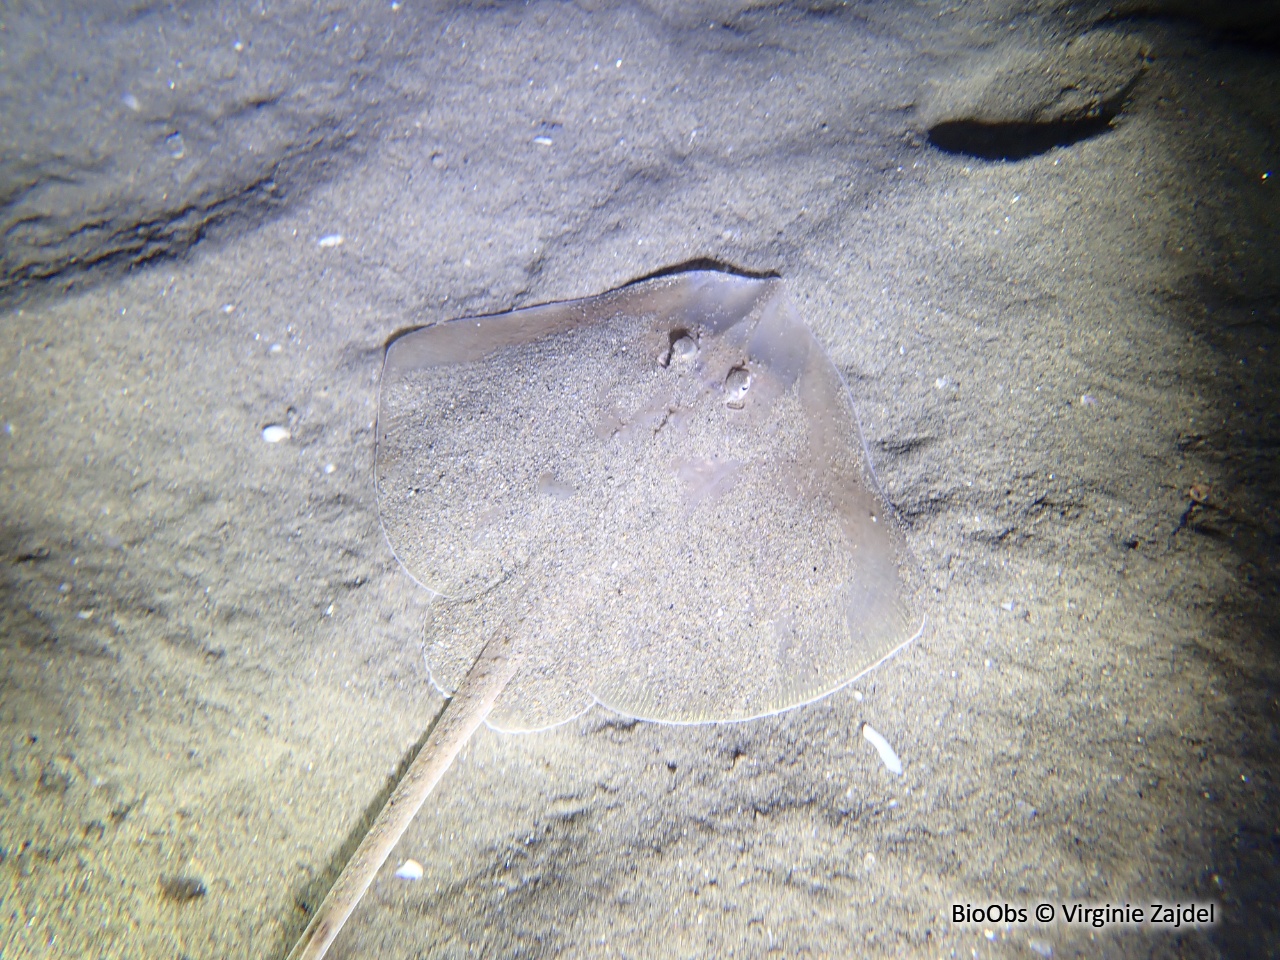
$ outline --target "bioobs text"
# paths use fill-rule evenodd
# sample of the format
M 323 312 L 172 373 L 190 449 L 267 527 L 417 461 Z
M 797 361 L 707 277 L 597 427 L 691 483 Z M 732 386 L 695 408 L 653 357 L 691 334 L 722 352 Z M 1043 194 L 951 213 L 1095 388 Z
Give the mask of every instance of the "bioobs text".
M 958 924 L 972 924 L 995 923 L 1023 924 L 1028 922 L 1028 912 L 1026 908 L 999 903 L 995 903 L 983 906 L 975 906 L 967 904 L 952 904 L 952 922 Z

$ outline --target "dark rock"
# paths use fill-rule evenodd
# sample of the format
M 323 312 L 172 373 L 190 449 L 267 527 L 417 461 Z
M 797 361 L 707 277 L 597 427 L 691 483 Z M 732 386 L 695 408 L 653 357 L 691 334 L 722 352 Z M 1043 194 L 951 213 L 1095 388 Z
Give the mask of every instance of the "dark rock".
M 159 877 L 159 884 L 162 895 L 172 901 L 182 903 L 204 897 L 207 893 L 207 889 L 202 879 L 194 876 L 178 874 Z
M 1100 30 L 1087 33 L 1056 49 L 1042 51 L 1007 46 L 977 62 L 960 80 L 936 85 L 936 92 L 920 113 L 931 144 L 941 149 L 988 159 L 1022 159 L 1105 132 L 1120 112 L 1146 66 L 1146 49 L 1138 39 L 1113 31 Z

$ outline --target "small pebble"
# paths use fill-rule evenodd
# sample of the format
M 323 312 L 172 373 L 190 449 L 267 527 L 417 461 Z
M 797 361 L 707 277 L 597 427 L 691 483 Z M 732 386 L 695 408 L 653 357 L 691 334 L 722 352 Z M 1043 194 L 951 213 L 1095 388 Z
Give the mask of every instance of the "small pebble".
M 864 723 L 862 727 L 863 737 L 874 746 L 886 768 L 895 775 L 902 775 L 903 767 L 901 761 L 893 749 L 881 734 L 876 731 L 868 724 Z
M 533 143 L 542 146 L 546 146 L 548 147 L 553 145 L 553 141 L 550 137 L 542 136 L 533 137 Z
M 198 877 L 186 875 L 161 876 L 159 882 L 161 893 L 170 900 L 181 903 L 204 897 L 207 893 L 207 889 L 203 881 Z
M 291 435 L 287 428 L 277 425 L 269 425 L 263 429 L 262 434 L 263 440 L 273 444 L 288 440 Z
M 424 871 L 422 865 L 417 861 L 413 859 L 407 859 L 395 872 L 394 876 L 399 879 L 407 881 L 416 881 L 422 878 Z
M 344 237 L 340 234 L 331 234 L 323 237 L 318 240 L 318 245 L 322 248 L 332 248 L 341 245 L 344 241 Z

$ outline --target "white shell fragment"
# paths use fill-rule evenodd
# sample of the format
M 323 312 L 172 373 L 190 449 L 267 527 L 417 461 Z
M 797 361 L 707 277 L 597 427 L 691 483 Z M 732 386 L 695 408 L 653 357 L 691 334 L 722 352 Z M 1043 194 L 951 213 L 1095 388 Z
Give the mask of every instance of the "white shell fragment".
M 417 861 L 413 859 L 407 859 L 395 872 L 394 876 L 399 879 L 407 881 L 415 881 L 419 880 L 423 877 L 424 871 L 422 865 Z
M 900 775 L 904 772 L 901 760 L 885 738 L 868 724 L 862 723 L 862 734 L 865 739 L 874 746 L 886 768 L 895 775 Z
M 262 430 L 262 437 L 265 442 L 275 444 L 290 439 L 291 434 L 287 428 L 277 425 L 269 425 Z
M 341 245 L 344 241 L 344 237 L 340 234 L 332 234 L 319 238 L 318 245 L 322 248 L 332 248 Z

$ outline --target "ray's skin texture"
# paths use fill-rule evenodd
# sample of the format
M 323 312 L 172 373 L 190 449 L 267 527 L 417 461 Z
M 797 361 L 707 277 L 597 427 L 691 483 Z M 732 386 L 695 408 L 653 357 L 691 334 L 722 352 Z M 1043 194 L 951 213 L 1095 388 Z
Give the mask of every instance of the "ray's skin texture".
M 598 297 L 449 322 L 405 334 L 387 348 L 379 410 L 377 476 L 380 515 L 387 540 L 410 575 L 444 599 L 427 629 L 434 683 L 456 691 L 426 742 L 289 956 L 291 960 L 320 960 L 424 801 L 480 724 L 525 731 L 562 723 L 598 703 L 627 716 L 669 723 L 731 722 L 778 712 L 826 695 L 885 660 L 911 639 L 896 526 L 878 491 L 844 381 L 785 297 L 782 282 L 691 270 L 641 282 Z
M 444 693 L 458 686 L 493 624 L 513 624 L 529 659 L 499 700 L 489 724 L 503 730 L 538 730 L 570 719 L 597 703 L 638 719 L 679 723 L 745 720 L 823 697 L 880 659 L 912 633 L 902 537 L 873 475 L 847 387 L 787 297 L 783 281 L 694 269 L 644 280 L 600 296 L 448 322 L 408 333 L 389 345 L 381 390 L 377 464 L 380 518 L 392 549 L 415 580 L 451 602 L 434 606 L 426 650 L 436 684 Z

